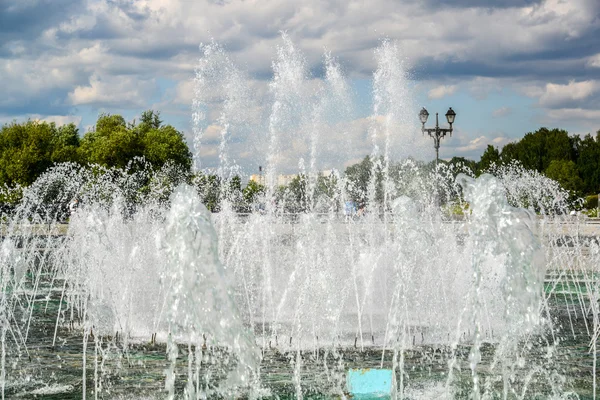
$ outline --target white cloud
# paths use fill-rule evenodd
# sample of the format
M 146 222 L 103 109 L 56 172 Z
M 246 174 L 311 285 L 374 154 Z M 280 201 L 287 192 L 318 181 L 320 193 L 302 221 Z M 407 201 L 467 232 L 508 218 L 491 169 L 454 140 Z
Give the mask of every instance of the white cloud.
M 481 131 L 475 132 L 459 130 L 455 130 L 454 135 L 450 138 L 446 137 L 442 143 L 440 150 L 440 157 L 447 159 L 457 156 L 463 157 L 474 160 L 478 160 L 489 144 L 499 149 L 512 140 L 502 132 L 496 132 L 482 133 Z
M 191 78 L 187 80 L 184 80 L 178 83 L 175 89 L 175 93 L 173 101 L 179 104 L 191 105 L 194 97 L 194 82 Z
M 35 118 L 43 121 L 50 122 L 54 122 L 58 126 L 67 125 L 65 124 L 74 123 L 78 127 L 81 122 L 82 118 L 81 116 L 65 115 L 52 115 L 50 116 L 41 117 Z
M 600 110 L 593 109 L 571 108 L 565 108 L 563 109 L 556 109 L 548 111 L 548 117 L 555 120 L 565 120 L 578 121 L 583 119 L 588 120 L 600 120 Z
M 522 84 L 516 86 L 516 91 L 528 97 L 533 98 L 539 97 L 543 95 L 545 93 L 545 89 L 543 85 L 537 84 Z
M 545 91 L 540 97 L 539 102 L 541 106 L 553 108 L 561 106 L 586 99 L 600 89 L 600 81 L 588 80 L 579 82 L 571 81 L 566 85 L 550 83 L 546 84 Z
M 529 7 L 430 7 L 429 2 L 407 1 L 401 5 L 383 0 L 358 0 L 336 1 L 304 0 L 299 3 L 281 0 L 216 2 L 173 0 L 140 0 L 135 2 L 93 0 L 82 3 L 72 16 L 68 15 L 36 37 L 9 41 L 5 47 L 14 58 L 0 58 L 0 79 L 3 84 L 0 113 L 22 115 L 24 111 L 10 111 L 16 105 L 31 107 L 29 113 L 66 115 L 77 105 L 118 108 L 145 107 L 158 97 L 165 109 L 190 105 L 193 95 L 193 75 L 199 54 L 198 45 L 214 39 L 224 45 L 231 59 L 255 80 L 249 87 L 260 101 L 239 112 L 252 117 L 253 138 L 242 137 L 248 132 L 237 132 L 231 145 L 232 159 L 263 158 L 268 131 L 263 124 L 273 103 L 265 83 L 271 74 L 272 61 L 281 42 L 280 31 L 285 30 L 306 58 L 308 69 L 320 74 L 324 47 L 338 57 L 349 77 L 371 77 L 376 65 L 373 49 L 379 45 L 381 36 L 399 40 L 407 65 L 435 66 L 428 78 L 442 84 L 429 90 L 429 98 L 436 99 L 455 94 L 459 87 L 482 100 L 492 91 L 501 92 L 509 81 L 513 84 L 527 76 L 528 83 L 518 90 L 531 98 L 538 98 L 541 108 L 562 108 L 550 111 L 550 117 L 578 115 L 587 119 L 597 118 L 594 110 L 584 110 L 582 103 L 594 97 L 599 90 L 597 82 L 576 74 L 588 67 L 600 67 L 600 56 L 561 59 L 561 51 L 599 27 L 597 0 L 542 0 Z M 351 120 L 348 116 L 345 127 L 323 125 L 320 151 L 323 157 L 360 159 L 371 151 L 368 119 Z M 289 152 L 282 151 L 293 169 L 307 145 L 289 140 Z M 427 156 L 431 156 L 430 141 L 407 128 L 412 148 L 421 140 L 426 144 Z M 159 81 L 180 82 L 160 96 L 156 96 Z M 471 138 L 472 143 L 461 143 L 459 147 L 476 149 L 484 141 Z M 553 59 L 536 62 L 536 54 L 559 54 Z M 570 84 L 557 83 L 561 74 L 575 78 Z M 63 110 L 40 110 L 46 104 L 51 104 Z M 399 151 L 406 153 L 415 150 L 394 144 Z M 249 143 L 263 148 L 248 152 Z M 498 109 L 494 113 L 497 117 L 509 110 Z M 450 68 L 434 69 L 449 62 Z M 213 110 L 210 117 L 218 117 L 218 111 Z M 567 104 L 571 111 L 563 111 Z
M 431 99 L 439 99 L 453 94 L 456 92 L 457 86 L 455 85 L 443 85 L 432 89 L 428 91 L 428 98 Z
M 512 114 L 512 108 L 505 106 L 504 106 L 493 111 L 492 114 L 493 117 L 503 117 L 509 115 L 511 112 Z
M 484 150 L 490 142 L 489 138 L 485 136 L 480 136 L 471 140 L 465 145 L 456 148 L 457 151 L 462 152 L 470 152 L 478 150 Z
M 29 119 L 36 121 L 53 122 L 58 126 L 67 125 L 65 124 L 73 123 L 77 126 L 79 126 L 82 120 L 82 116 L 70 115 L 49 115 L 31 114 L 26 115 L 20 115 L 15 118 L 9 117 L 0 117 L 0 124 L 9 123 L 15 120 L 19 122 Z
M 73 91 L 69 93 L 68 97 L 72 105 L 84 105 L 89 104 L 118 106 L 128 108 L 142 107 L 147 103 L 155 88 L 154 80 L 137 80 L 130 77 L 122 76 L 111 76 L 103 78 L 94 75 L 90 77 L 88 85 L 75 87 Z
M 593 67 L 600 68 L 600 53 L 593 56 L 588 59 L 587 65 Z

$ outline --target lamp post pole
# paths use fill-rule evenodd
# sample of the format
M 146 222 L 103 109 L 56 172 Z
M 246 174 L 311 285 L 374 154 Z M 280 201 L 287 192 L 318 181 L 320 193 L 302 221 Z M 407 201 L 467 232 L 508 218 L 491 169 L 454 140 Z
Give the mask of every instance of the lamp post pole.
M 439 154 L 440 142 L 448 133 L 451 137 L 453 129 L 452 125 L 454 122 L 456 114 L 450 107 L 445 116 L 450 126 L 449 128 L 440 128 L 439 126 L 438 113 L 436 113 L 436 124 L 434 128 L 426 128 L 425 124 L 428 118 L 429 114 L 425 108 L 422 108 L 419 114 L 420 121 L 422 122 L 422 134 L 428 133 L 428 135 L 434 139 L 434 147 L 436 151 L 436 170 L 437 170 L 439 159 Z

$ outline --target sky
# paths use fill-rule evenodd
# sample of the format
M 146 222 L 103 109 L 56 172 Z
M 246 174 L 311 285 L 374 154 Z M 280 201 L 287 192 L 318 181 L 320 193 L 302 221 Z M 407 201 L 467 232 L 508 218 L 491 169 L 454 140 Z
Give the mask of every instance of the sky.
M 543 126 L 568 130 L 570 134 L 585 134 L 600 131 L 600 0 L 294 0 L 1 0 L 0 5 L 0 123 L 33 119 L 78 124 L 81 134 L 92 128 L 100 113 L 117 113 L 132 121 L 145 109 L 159 110 L 164 121 L 183 131 L 204 168 L 237 165 L 245 173 L 253 173 L 258 166 L 277 161 L 288 173 L 316 162 L 318 168 L 343 167 L 371 153 L 388 151 L 392 158 L 412 155 L 425 160 L 434 159 L 433 141 L 422 137 L 416 113 L 424 106 L 430 111 L 429 127 L 437 111 L 442 118 L 449 106 L 457 112 L 453 136 L 443 139 L 439 157 L 461 156 L 477 160 L 488 145 L 501 146 Z M 274 67 L 285 65 L 281 60 L 297 58 L 301 65 L 300 102 L 311 103 L 297 112 L 298 122 L 292 114 L 277 117 L 288 122 L 272 125 L 275 102 L 293 91 L 295 80 L 275 79 Z M 341 97 L 322 95 L 338 89 L 327 86 L 325 53 L 329 51 L 342 78 L 351 107 L 342 113 Z M 217 43 L 226 58 L 210 85 L 198 86 L 211 43 Z M 235 83 L 230 95 L 252 99 L 224 114 L 219 80 Z M 391 106 L 373 94 L 374 77 L 380 70 Z M 315 104 L 327 103 L 328 116 L 314 117 Z M 192 115 L 199 108 L 207 112 L 199 123 Z M 386 126 L 386 116 L 393 114 L 396 121 Z M 233 69 L 244 79 L 231 78 Z M 226 151 L 219 138 L 227 137 Z

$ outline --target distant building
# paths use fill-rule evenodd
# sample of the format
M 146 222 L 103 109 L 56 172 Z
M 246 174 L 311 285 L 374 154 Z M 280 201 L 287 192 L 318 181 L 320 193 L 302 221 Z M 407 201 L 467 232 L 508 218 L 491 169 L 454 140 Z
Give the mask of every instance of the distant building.
M 254 174 L 250 176 L 250 181 L 253 181 L 263 186 L 265 185 L 265 179 L 264 175 L 260 174 Z
M 299 176 L 296 174 L 282 174 L 277 176 L 277 185 L 280 186 L 287 186 L 291 183 L 293 179 L 297 178 Z
M 293 180 L 299 176 L 298 174 L 281 174 L 277 176 L 276 185 L 279 186 L 288 186 Z M 264 186 L 266 185 L 266 180 L 264 174 L 252 174 L 249 180 L 257 183 Z M 318 173 L 324 177 L 339 176 L 339 172 L 334 169 L 329 170 L 325 170 Z
M 334 169 L 329 169 L 331 170 L 325 170 L 318 172 L 324 177 L 339 177 L 340 175 L 338 170 Z

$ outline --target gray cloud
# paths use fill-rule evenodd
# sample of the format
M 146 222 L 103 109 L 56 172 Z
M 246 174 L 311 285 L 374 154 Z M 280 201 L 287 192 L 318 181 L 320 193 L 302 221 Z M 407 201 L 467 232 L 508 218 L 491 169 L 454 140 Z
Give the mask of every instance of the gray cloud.
M 526 7 L 538 4 L 542 1 L 540 0 L 497 0 L 491 1 L 469 0 L 425 0 L 424 3 L 429 8 L 485 8 L 489 9 L 502 8 L 517 8 Z
M 306 0 L 299 2 L 268 0 L 259 3 L 237 0 L 186 1 L 72 0 L 6 0 L 0 3 L 0 79 L 3 83 L 3 97 L 0 101 L 0 115 L 6 117 L 33 114 L 60 116 L 73 112 L 73 107 L 83 104 L 90 107 L 142 107 L 161 95 L 156 83 L 160 79 L 176 82 L 191 80 L 199 56 L 198 45 L 215 39 L 225 47 L 237 65 L 263 84 L 272 77 L 272 61 L 281 42 L 281 31 L 285 31 L 303 53 L 311 76 L 320 78 L 324 75 L 323 54 L 325 47 L 338 58 L 346 74 L 353 78 L 370 78 L 377 65 L 372 51 L 386 38 L 397 40 L 411 70 L 411 79 L 435 82 L 440 89 L 430 94 L 435 97 L 451 94 L 455 87 L 469 87 L 472 95 L 482 99 L 490 89 L 506 82 L 525 87 L 552 118 L 596 117 L 593 108 L 600 109 L 600 97 L 596 89 L 580 94 L 569 83 L 600 82 L 600 3 L 596 0 L 498 0 L 487 2 L 475 0 L 438 0 L 390 2 L 383 0 Z M 167 90 L 158 104 L 169 106 L 170 102 L 178 106 L 190 97 L 183 86 Z
M 82 9 L 81 2 L 77 0 L 32 0 L 28 1 L 18 0 L 3 0 L 0 4 L 0 42 L 5 43 L 14 40 L 25 40 L 34 38 L 38 36 L 47 28 L 57 25 Z

